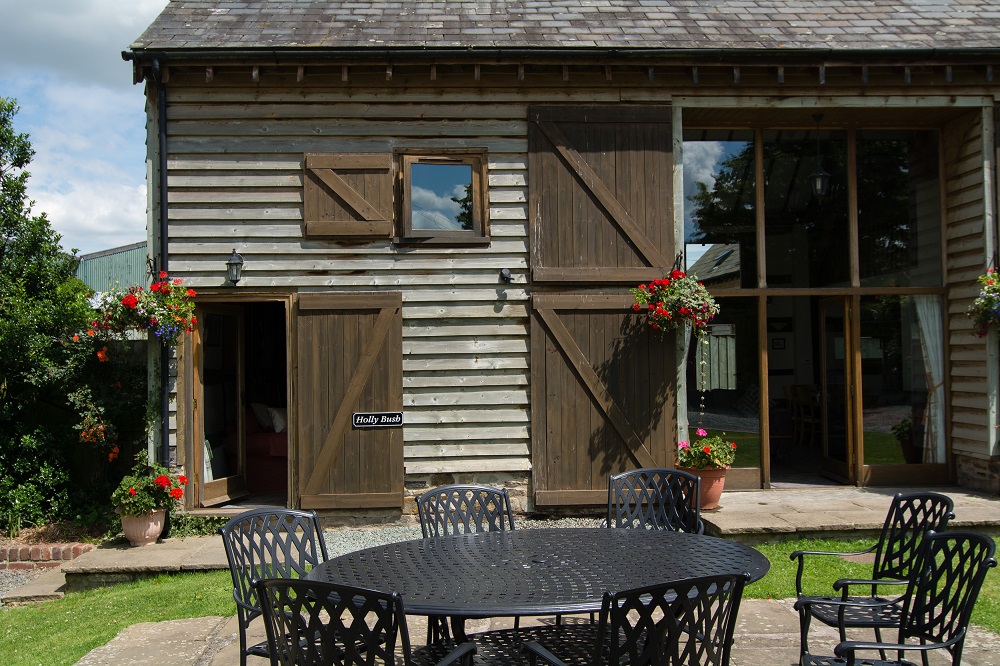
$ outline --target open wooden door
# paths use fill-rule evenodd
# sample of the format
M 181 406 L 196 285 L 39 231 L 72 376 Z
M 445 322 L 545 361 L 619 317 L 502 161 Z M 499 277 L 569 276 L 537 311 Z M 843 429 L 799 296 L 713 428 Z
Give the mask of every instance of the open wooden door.
M 355 413 L 402 412 L 402 300 L 400 292 L 376 292 L 372 293 L 307 293 L 299 295 L 296 321 L 297 379 L 298 486 L 301 508 L 401 508 L 403 497 L 403 433 L 401 427 L 355 429 L 352 417 Z
M 218 304 L 199 305 L 197 316 L 199 320 L 195 345 L 196 398 L 194 403 L 195 459 L 193 470 L 197 475 L 200 506 L 214 506 L 246 495 L 245 444 L 245 423 L 242 417 L 243 357 L 243 316 L 240 308 Z
M 529 110 L 529 196 L 532 274 L 531 365 L 532 469 L 536 506 L 606 503 L 608 475 L 636 467 L 673 465 L 676 433 L 675 338 L 651 335 L 631 308 L 633 300 L 625 288 L 665 275 L 674 263 L 672 112 L 670 107 L 613 107 L 536 107 Z

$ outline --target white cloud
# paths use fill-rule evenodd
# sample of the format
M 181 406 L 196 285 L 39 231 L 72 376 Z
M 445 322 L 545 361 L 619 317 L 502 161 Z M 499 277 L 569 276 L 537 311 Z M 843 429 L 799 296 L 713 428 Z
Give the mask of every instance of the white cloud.
M 456 217 L 460 211 L 460 206 L 447 195 L 440 195 L 428 189 L 413 185 L 411 192 L 414 220 L 414 227 L 422 229 L 458 230 L 460 226 L 456 221 Z M 455 197 L 464 196 L 464 186 L 455 186 Z
M 52 226 L 63 236 L 63 247 L 78 247 L 83 254 L 145 239 L 145 115 L 142 85 L 132 85 L 131 64 L 122 60 L 121 54 L 145 29 L 165 5 L 167 0 L 38 0 L 28 3 L 18 0 L 0 0 L 0 16 L 13 18 L 0 22 L 0 96 L 15 98 L 21 108 L 14 118 L 15 131 L 28 133 L 36 154 L 29 167 L 29 197 L 35 201 L 34 213 L 46 212 Z

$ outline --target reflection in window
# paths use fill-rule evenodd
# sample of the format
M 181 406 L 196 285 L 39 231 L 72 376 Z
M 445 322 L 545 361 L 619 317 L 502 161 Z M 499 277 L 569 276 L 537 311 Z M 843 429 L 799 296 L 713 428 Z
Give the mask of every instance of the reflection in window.
M 938 174 L 937 134 L 929 131 L 864 131 L 858 132 L 858 242 L 861 286 L 939 286 L 941 282 L 940 247 L 940 194 Z
M 755 298 L 719 298 L 721 312 L 713 321 L 709 333 L 704 340 L 692 337 L 687 360 L 687 415 L 690 441 L 698 440 L 696 429 L 700 426 L 706 429 L 710 435 L 720 435 L 724 432 L 727 439 L 737 443 L 737 455 L 733 467 L 759 467 L 761 446 L 759 410 L 760 390 L 758 379 L 758 354 L 757 303 Z M 704 415 L 700 412 L 704 400 Z
M 426 243 L 471 243 L 488 242 L 486 192 L 486 150 L 444 151 L 440 154 L 429 155 L 403 153 L 401 158 L 402 176 L 402 239 Z
M 874 341 L 868 346 L 871 353 L 862 355 L 863 459 L 865 465 L 945 463 L 943 383 L 944 379 L 943 332 L 940 298 L 935 295 L 887 295 L 861 298 L 861 339 Z
M 417 163 L 412 165 L 410 175 L 411 199 L 410 197 L 412 226 L 413 230 L 437 230 L 456 231 L 472 229 L 472 167 L 468 165 L 436 164 Z
M 808 130 L 769 130 L 764 132 L 765 222 L 767 285 L 774 287 L 809 287 L 846 286 L 850 284 L 848 193 L 846 136 L 843 132 L 820 130 L 817 148 L 816 129 Z M 821 201 L 812 194 L 808 178 L 817 164 L 817 152 L 822 166 L 831 176 L 829 192 Z
M 756 263 L 754 152 L 753 132 L 749 130 L 689 130 L 684 131 L 683 158 L 684 186 L 685 253 L 688 271 L 696 275 L 710 287 L 755 287 Z

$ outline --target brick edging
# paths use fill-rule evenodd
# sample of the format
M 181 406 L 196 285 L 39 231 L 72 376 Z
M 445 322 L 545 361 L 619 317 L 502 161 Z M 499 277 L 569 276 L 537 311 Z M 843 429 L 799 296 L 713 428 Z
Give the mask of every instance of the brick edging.
M 94 544 L 76 543 L 68 543 L 64 544 L 42 544 L 0 547 L 0 569 L 23 570 L 46 568 L 54 568 L 71 561 L 84 553 L 94 549 Z

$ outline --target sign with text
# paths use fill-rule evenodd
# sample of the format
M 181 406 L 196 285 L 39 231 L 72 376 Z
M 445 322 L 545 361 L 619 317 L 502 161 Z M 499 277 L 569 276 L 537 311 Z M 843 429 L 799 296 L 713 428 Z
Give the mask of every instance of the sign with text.
M 403 416 L 402 412 L 371 412 L 369 413 L 353 413 L 352 420 L 353 427 L 356 429 L 363 428 L 374 428 L 401 427 L 403 424 Z

